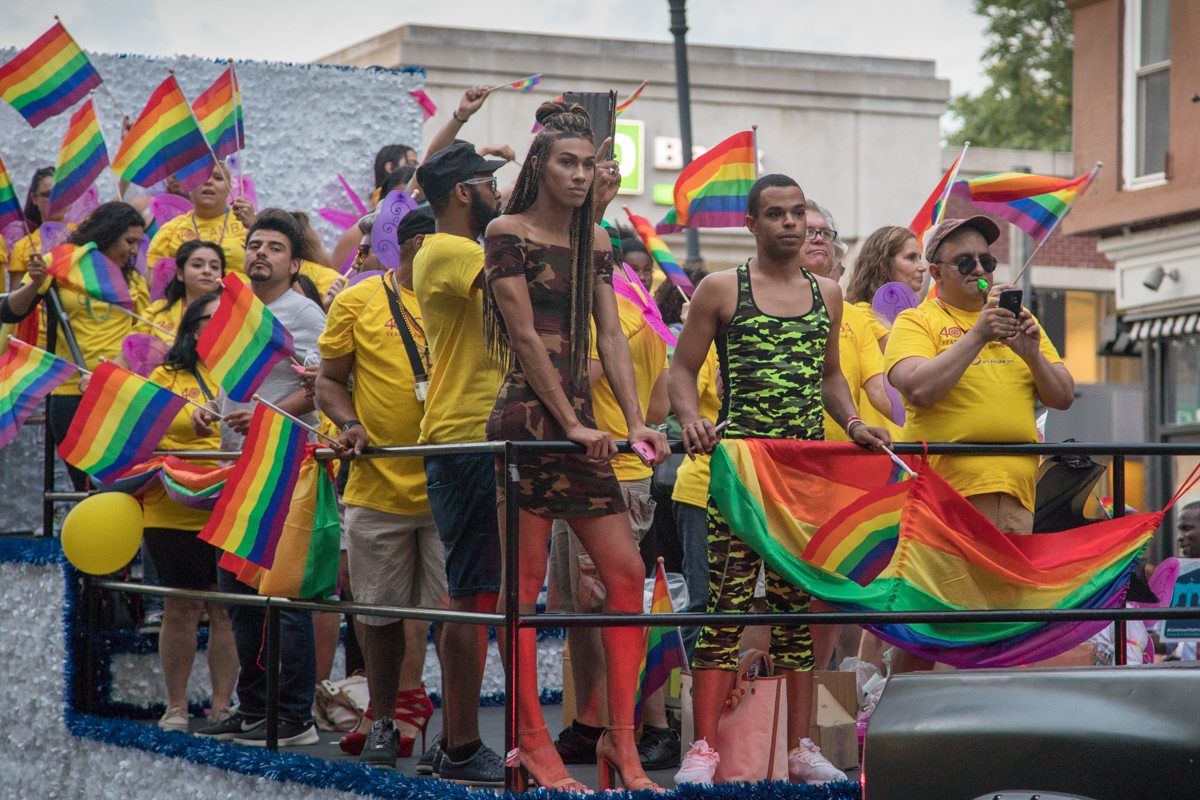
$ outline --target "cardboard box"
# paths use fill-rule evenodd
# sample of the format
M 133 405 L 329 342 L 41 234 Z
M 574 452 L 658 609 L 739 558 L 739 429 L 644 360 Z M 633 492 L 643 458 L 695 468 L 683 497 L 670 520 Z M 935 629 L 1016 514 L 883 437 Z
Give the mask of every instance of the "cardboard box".
M 813 699 L 812 703 L 813 715 L 810 722 L 815 723 L 815 710 L 818 705 L 818 688 L 824 686 L 843 709 L 852 716 L 856 716 L 859 710 L 859 700 L 856 674 L 852 672 L 832 671 L 813 671 Z
M 826 685 L 820 683 L 816 688 L 816 701 L 814 707 L 814 723 L 810 728 L 810 737 L 820 748 L 823 756 L 838 769 L 853 769 L 858 767 L 858 751 L 857 730 L 854 717 L 843 707 Z

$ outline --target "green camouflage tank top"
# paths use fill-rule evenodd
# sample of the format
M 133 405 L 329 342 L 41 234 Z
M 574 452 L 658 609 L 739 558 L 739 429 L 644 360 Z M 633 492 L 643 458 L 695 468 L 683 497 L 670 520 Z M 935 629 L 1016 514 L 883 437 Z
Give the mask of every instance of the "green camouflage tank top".
M 826 344 L 832 325 L 815 277 L 802 270 L 810 282 L 813 298 L 812 308 L 805 314 L 794 317 L 776 317 L 762 312 L 754 302 L 748 262 L 737 268 L 738 292 L 736 309 L 726 329 L 718 338 L 718 351 L 725 392 L 719 419 L 731 421 L 725 435 L 738 438 L 777 438 L 807 440 L 823 440 L 823 415 L 822 386 Z

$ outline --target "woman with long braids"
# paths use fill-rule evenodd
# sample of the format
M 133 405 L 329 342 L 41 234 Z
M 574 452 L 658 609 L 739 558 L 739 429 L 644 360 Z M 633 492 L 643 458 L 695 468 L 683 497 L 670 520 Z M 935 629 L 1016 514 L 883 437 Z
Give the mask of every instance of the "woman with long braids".
M 517 497 L 500 496 L 499 519 L 503 532 L 506 502 L 516 502 L 520 510 L 520 601 L 522 613 L 532 613 L 545 576 L 547 547 L 553 519 L 566 519 L 595 562 L 607 590 L 607 612 L 636 613 L 641 609 L 644 569 L 610 461 L 617 452 L 611 436 L 596 429 L 591 407 L 588 366 L 593 320 L 599 357 L 626 419 L 631 442 L 645 442 L 656 451 L 652 463 L 662 462 L 668 452 L 665 436 L 647 427 L 639 409 L 629 347 L 620 327 L 612 284 L 613 255 L 607 236 L 595 223 L 594 195 L 599 171 L 607 190 L 619 176 L 614 162 L 598 162 L 588 115 L 581 106 L 550 102 L 539 107 L 536 120 L 544 126 L 532 143 L 504 214 L 488 226 L 485 241 L 485 322 L 489 346 L 509 368 L 486 427 L 489 440 L 569 440 L 585 447 L 587 453 L 521 456 Z M 609 788 L 612 770 L 630 790 L 658 789 L 641 768 L 634 738 L 634 702 L 644 631 L 635 627 L 604 628 L 610 725 L 596 746 L 602 788 Z M 519 690 L 520 763 L 542 787 L 560 791 L 587 791 L 569 776 L 550 738 L 540 706 L 536 670 L 524 670 Z M 520 658 L 527 664 L 536 663 L 535 631 L 526 628 L 519 633 Z

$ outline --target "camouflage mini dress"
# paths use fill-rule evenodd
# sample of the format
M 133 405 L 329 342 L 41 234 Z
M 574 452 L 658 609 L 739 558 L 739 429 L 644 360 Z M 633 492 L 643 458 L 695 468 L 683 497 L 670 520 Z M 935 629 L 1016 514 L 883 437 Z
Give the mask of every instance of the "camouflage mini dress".
M 579 421 L 587 427 L 595 427 L 589 382 L 585 373 L 580 382 L 572 379 L 571 368 L 570 312 L 572 253 L 568 247 L 546 244 L 504 233 L 486 238 L 484 280 L 489 284 L 499 278 L 520 276 L 526 279 L 535 327 Z M 518 507 L 539 516 L 564 519 L 601 516 L 624 512 L 626 507 L 612 467 L 569 454 L 521 455 L 518 459 Z M 488 440 L 566 440 L 565 432 L 528 382 L 519 359 L 514 355 L 485 428 Z M 613 266 L 611 250 L 596 253 L 595 271 L 597 276 L 611 285 Z M 485 300 L 504 325 L 489 288 Z M 498 459 L 498 496 L 503 498 L 504 479 Z

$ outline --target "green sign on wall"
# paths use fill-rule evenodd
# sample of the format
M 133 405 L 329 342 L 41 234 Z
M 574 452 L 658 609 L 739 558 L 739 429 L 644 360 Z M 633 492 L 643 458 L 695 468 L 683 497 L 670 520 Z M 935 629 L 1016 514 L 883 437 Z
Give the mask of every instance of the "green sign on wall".
M 619 194 L 630 195 L 641 195 L 644 191 L 644 165 L 645 159 L 644 136 L 644 121 L 617 119 L 613 144 L 615 158 L 621 167 L 622 179 Z

